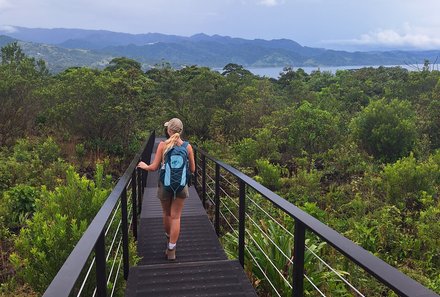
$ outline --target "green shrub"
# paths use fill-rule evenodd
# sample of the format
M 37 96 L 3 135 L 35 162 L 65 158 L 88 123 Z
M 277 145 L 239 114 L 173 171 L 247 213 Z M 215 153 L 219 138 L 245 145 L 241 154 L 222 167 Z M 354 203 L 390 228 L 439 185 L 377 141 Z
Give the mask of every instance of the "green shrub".
M 413 149 L 416 138 L 415 114 L 409 102 L 405 101 L 393 100 L 389 103 L 384 99 L 373 101 L 352 120 L 351 127 L 354 137 L 360 144 L 363 149 L 382 161 L 391 162 L 396 160 L 401 157 L 405 156 Z
M 295 176 L 289 178 L 285 178 L 281 179 L 283 186 L 281 191 L 284 198 L 290 202 L 296 204 L 296 205 L 301 204 L 300 205 L 306 202 L 318 202 L 320 198 L 321 192 L 321 183 L 322 173 L 316 170 L 312 170 L 308 172 L 304 169 L 300 169 Z
M 429 272 L 435 274 L 440 266 L 440 225 L 437 223 L 440 222 L 440 203 L 437 203 L 437 205 L 433 205 L 429 207 L 425 210 L 421 211 L 419 220 L 417 223 L 417 233 L 416 237 L 421 243 L 421 249 L 419 249 L 419 254 L 423 260 L 422 263 L 424 263 L 424 269 Z M 440 281 L 438 278 L 437 281 Z M 440 285 L 440 282 L 437 284 Z
M 256 141 L 254 139 L 250 138 L 245 138 L 236 144 L 234 148 L 236 156 L 240 165 L 243 166 L 247 167 L 251 167 L 255 166 L 256 163 L 255 163 L 258 157 L 258 145 Z
M 40 193 L 38 189 L 34 187 L 26 185 L 18 185 L 12 188 L 11 188 L 3 193 L 2 205 L 0 207 L 0 213 L 5 219 L 8 228 L 14 228 L 21 227 L 24 222 L 25 218 L 29 217 L 33 214 L 35 207 L 35 201 L 39 196 Z
M 271 164 L 268 160 L 260 159 L 256 161 L 256 164 L 258 172 L 258 177 L 255 177 L 256 180 L 260 182 L 265 186 L 272 190 L 276 190 L 280 188 L 281 186 L 281 174 L 282 170 L 280 166 Z
M 45 184 L 49 189 L 53 189 L 64 177 L 67 167 L 66 163 L 61 159 L 60 150 L 52 138 L 43 138 L 34 140 L 28 139 L 19 139 L 11 149 L 0 152 L 0 192 L 18 184 L 23 184 L 38 187 Z
M 60 148 L 55 142 L 53 138 L 49 137 L 47 139 L 43 139 L 40 143 L 37 144 L 34 150 L 34 151 L 40 160 L 41 160 L 44 165 L 50 164 L 56 162 L 60 156 L 61 149 Z
M 81 177 L 70 167 L 67 172 L 67 179 L 65 185 L 57 187 L 54 191 L 50 191 L 43 187 L 41 198 L 36 200 L 34 217 L 27 221 L 27 226 L 22 229 L 15 242 L 16 251 L 12 254 L 10 258 L 19 276 L 35 290 L 42 293 L 52 280 L 75 245 L 109 194 L 109 190 L 102 186 L 108 186 L 108 180 L 104 179 L 102 165 L 98 165 L 94 181 Z
M 293 238 L 288 234 L 274 221 L 259 220 L 258 223 L 265 235 L 257 228 L 251 226 L 249 229 L 250 236 L 246 233 L 246 245 L 248 249 L 245 250 L 245 268 L 253 278 L 254 285 L 261 296 L 275 296 L 274 287 L 281 296 L 291 296 L 292 290 L 288 284 L 292 284 L 293 266 L 290 262 L 293 258 Z M 321 251 L 326 244 L 325 242 L 317 243 L 310 239 L 306 239 L 306 246 L 308 247 L 305 252 L 304 262 L 306 275 L 314 284 L 329 295 L 337 293 L 337 296 L 349 296 L 347 290 L 336 275 L 328 270 L 312 253 L 318 254 L 322 257 Z M 233 233 L 226 233 L 222 239 L 224 248 L 229 258 L 237 258 L 237 250 L 238 244 L 237 235 Z M 315 289 L 309 282 L 304 281 L 304 291 L 306 296 L 314 296 Z M 346 272 L 339 270 L 340 274 L 344 275 Z M 290 230 L 294 226 L 285 226 Z M 273 284 L 273 288 L 267 280 L 267 278 Z
M 422 191 L 432 195 L 438 190 L 438 183 L 440 176 L 440 164 L 435 162 L 435 158 L 431 158 L 424 162 L 418 162 L 412 154 L 411 155 L 398 161 L 393 164 L 389 164 L 385 166 L 383 173 L 384 184 L 388 199 L 390 203 L 394 204 L 400 208 L 419 209 L 421 206 L 421 201 L 418 199 Z

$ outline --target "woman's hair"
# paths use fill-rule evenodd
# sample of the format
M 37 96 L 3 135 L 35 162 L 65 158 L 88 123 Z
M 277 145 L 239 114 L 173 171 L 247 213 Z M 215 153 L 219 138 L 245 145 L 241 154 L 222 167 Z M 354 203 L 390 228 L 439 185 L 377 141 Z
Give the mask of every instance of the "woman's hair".
M 177 133 L 177 132 L 173 134 L 165 141 L 165 145 L 163 153 L 162 160 L 166 159 L 165 158 L 166 153 L 172 148 L 176 145 L 180 137 L 180 133 Z
M 170 135 L 168 133 L 168 128 L 166 127 L 164 127 L 164 133 L 166 138 L 169 139 L 170 137 Z

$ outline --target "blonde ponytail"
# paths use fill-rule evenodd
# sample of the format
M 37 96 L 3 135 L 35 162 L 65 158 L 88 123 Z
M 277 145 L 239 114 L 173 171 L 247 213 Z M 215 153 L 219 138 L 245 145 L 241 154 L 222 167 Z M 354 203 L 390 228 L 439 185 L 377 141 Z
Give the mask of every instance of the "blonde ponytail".
M 170 136 L 170 138 L 165 141 L 165 145 L 163 153 L 162 160 L 166 159 L 165 158 L 166 153 L 172 148 L 176 145 L 177 145 L 178 141 L 180 138 L 180 134 L 178 133 L 174 133 L 174 134 Z

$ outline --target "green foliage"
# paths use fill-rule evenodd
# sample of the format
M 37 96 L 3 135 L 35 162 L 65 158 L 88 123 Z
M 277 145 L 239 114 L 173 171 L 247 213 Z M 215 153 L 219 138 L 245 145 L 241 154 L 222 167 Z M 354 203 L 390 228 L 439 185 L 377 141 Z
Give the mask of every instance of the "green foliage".
M 195 145 L 199 148 L 200 148 L 206 152 L 210 152 L 212 154 L 216 156 L 220 159 L 229 157 L 231 153 L 230 148 L 222 143 L 212 140 L 198 141 L 195 137 L 194 139 L 190 139 L 190 143 L 196 144 Z
M 354 118 L 351 124 L 352 132 L 355 138 L 368 153 L 386 162 L 392 162 L 403 156 L 405 156 L 413 149 L 416 136 L 416 130 L 414 113 L 409 102 L 405 101 L 393 100 L 389 103 L 384 99 L 373 101 Z
M 258 158 L 266 158 L 272 161 L 279 161 L 281 156 L 278 149 L 284 141 L 277 138 L 275 133 L 271 129 L 264 127 L 257 130 L 255 136 L 258 152 Z
M 10 44 L 5 46 L 6 47 L 1 48 L 1 64 L 4 65 L 18 64 L 27 58 L 20 47 L 17 42 L 14 42 Z
M 43 292 L 52 280 L 76 243 L 84 232 L 87 226 L 85 220 L 79 223 L 75 220 L 69 220 L 66 215 L 56 214 L 49 220 L 42 213 L 37 212 L 29 223 L 27 228 L 22 229 L 20 235 L 16 241 L 16 252 L 11 255 L 10 259 L 17 271 L 17 274 L 33 287 L 37 292 Z
M 47 80 L 47 71 L 43 61 L 36 62 L 35 59 L 27 57 L 23 52 L 19 45 L 15 42 L 1 48 L 0 81 L 0 146 L 13 144 L 17 138 L 23 137 L 32 132 L 35 125 L 35 120 L 40 109 L 42 100 L 39 90 Z
M 241 65 L 240 65 L 233 63 L 229 63 L 223 67 L 223 71 L 222 74 L 224 76 L 230 76 L 230 78 L 233 77 L 233 79 L 239 79 L 243 78 L 247 76 L 252 76 L 252 73 L 248 70 L 247 70 Z
M 135 133 L 140 126 L 141 113 L 146 107 L 137 108 L 141 106 L 142 100 L 140 93 L 145 92 L 150 86 L 147 79 L 140 71 L 134 72 L 130 70 L 100 71 L 82 68 L 67 70 L 57 76 L 49 91 L 49 96 L 48 100 L 50 104 L 45 112 L 48 125 L 60 125 L 63 131 L 80 139 L 93 151 L 98 152 L 103 151 L 117 155 L 132 154 L 128 149 L 131 139 L 135 137 Z
M 288 141 L 289 146 L 297 156 L 303 150 L 311 155 L 323 152 L 331 148 L 337 142 L 339 137 L 338 122 L 337 116 L 327 111 L 313 107 L 311 103 L 305 102 L 295 110 L 291 120 L 288 124 L 289 130 L 288 134 L 289 142 Z
M 292 290 L 288 284 L 292 284 L 293 266 L 290 262 L 293 258 L 293 240 L 275 221 L 259 220 L 258 224 L 262 231 L 262 233 L 259 228 L 251 227 L 246 237 L 245 262 L 245 268 L 253 277 L 253 283 L 257 290 L 261 294 L 266 294 L 275 295 L 275 290 L 282 296 L 288 296 L 292 294 Z M 308 248 L 305 253 L 304 261 L 305 265 L 305 270 L 309 279 L 324 292 L 331 294 L 337 292 L 338 296 L 349 296 L 346 288 L 340 284 L 340 281 L 335 274 L 327 272 L 325 267 L 318 262 L 311 252 L 320 255 L 325 243 L 316 244 L 310 239 L 306 239 L 306 244 Z M 231 233 L 227 233 L 222 238 L 225 250 L 230 258 L 237 258 L 236 246 L 238 245 L 237 234 Z M 305 296 L 314 296 L 315 290 L 309 282 L 304 282 Z M 340 274 L 344 275 L 346 272 L 339 270 Z M 272 286 L 267 280 L 271 280 Z
M 86 154 L 86 150 L 84 144 L 80 143 L 75 145 L 75 154 L 78 159 L 79 162 L 82 163 L 84 159 Z
M 258 176 L 255 177 L 256 180 L 260 182 L 265 186 L 272 190 L 276 190 L 280 188 L 281 186 L 281 177 L 282 169 L 280 166 L 272 164 L 267 160 L 263 159 L 260 159 L 256 161 L 256 165 L 258 173 Z
M 242 166 L 251 167 L 255 166 L 258 156 L 257 145 L 258 145 L 256 141 L 251 138 L 245 138 L 238 142 L 235 146 L 235 150 L 234 148 L 236 158 L 237 158 L 240 165 Z
M 36 199 L 34 216 L 28 220 L 25 228 L 21 229 L 20 233 L 15 242 L 16 251 L 10 257 L 18 275 L 39 292 L 43 292 L 51 281 L 99 209 L 109 193 L 108 189 L 102 186 L 108 186 L 107 182 L 104 180 L 102 166 L 97 166 L 95 181 L 91 181 L 75 173 L 73 168 L 69 168 L 65 185 L 59 186 L 53 192 L 43 188 L 40 199 Z
M 323 182 L 327 183 L 327 185 L 335 184 L 339 185 L 348 182 L 352 179 L 363 175 L 365 171 L 370 171 L 371 169 L 372 158 L 369 158 L 366 154 L 359 150 L 356 144 L 351 142 L 341 142 L 331 149 L 327 150 L 327 152 L 321 156 L 324 163 L 323 173 L 324 177 Z
M 322 173 L 316 170 L 312 170 L 309 172 L 304 169 L 300 169 L 293 177 L 287 178 L 282 179 L 283 187 L 281 190 L 283 197 L 290 202 L 296 205 L 301 205 L 304 203 L 309 203 L 318 202 L 320 196 L 321 190 L 321 186 L 320 182 L 322 177 Z
M 163 122 L 172 117 L 180 117 L 185 124 L 184 137 L 194 140 L 204 149 L 228 163 L 236 164 L 249 174 L 259 172 L 255 178 L 291 202 L 436 291 L 440 291 L 438 226 L 440 153 L 435 151 L 439 146 L 439 89 L 440 73 L 424 67 L 423 71 L 408 71 L 399 67 L 340 71 L 335 74 L 319 72 L 308 74 L 301 70 L 285 69 L 278 80 L 254 76 L 239 64 L 231 63 L 226 66 L 223 74 L 205 67 L 189 66 L 176 70 L 166 61 L 142 74 L 139 62 L 124 57 L 114 59 L 106 70 L 72 68 L 56 75 L 49 75 L 43 63 L 27 57 L 16 43 L 2 50 L 2 62 L 0 66 L 0 215 L 2 246 L 11 246 L 11 228 L 24 227 L 17 239 L 16 252 L 13 258 L 19 275 L 35 285 L 40 292 L 53 275 L 95 212 L 102 197 L 99 190 L 108 188 L 108 180 L 100 178 L 93 183 L 76 176 L 70 168 L 66 179 L 67 164 L 61 157 L 66 156 L 90 177 L 94 169 L 93 162 L 109 157 L 113 168 L 126 169 L 126 156 L 132 156 L 152 128 L 163 133 Z M 356 270 L 345 268 L 340 258 L 331 253 L 323 252 L 319 251 L 350 274 L 350 278 L 359 279 L 367 295 L 387 294 Z M 321 267 L 309 267 L 313 277 L 331 295 L 351 294 L 340 283 L 331 281 L 331 276 L 313 276 Z M 271 214 L 291 229 L 290 219 L 272 210 Z M 271 288 L 255 280 L 263 294 L 272 294 Z M 282 245 L 287 237 L 274 231 L 273 236 Z M 255 236 L 264 244 L 266 239 L 258 237 L 259 230 L 253 229 Z M 50 258 L 45 255 L 47 251 L 59 251 Z M 280 265 L 280 271 L 288 273 L 290 269 Z M 269 223 L 261 223 L 271 233 Z
M 61 150 L 52 137 L 48 137 L 48 138 L 44 140 L 35 147 L 35 151 L 36 155 L 40 158 L 43 164 L 46 165 L 57 161 L 60 156 Z
M 134 60 L 124 57 L 117 57 L 119 58 L 114 58 L 110 61 L 108 67 L 107 65 L 106 70 L 113 71 L 115 71 L 119 69 L 126 70 L 137 71 L 141 71 L 141 64 L 138 62 Z
M 385 190 L 390 203 L 399 206 L 400 209 L 408 208 L 412 210 L 420 209 L 421 205 L 421 201 L 419 199 L 422 192 L 425 192 L 429 195 L 433 195 L 438 192 L 439 188 L 440 174 L 440 164 L 435 162 L 435 158 L 430 158 L 429 160 L 422 162 L 418 162 L 411 153 L 409 157 L 403 158 L 392 164 L 389 164 L 385 166 L 383 174 Z
M 38 187 L 44 184 L 50 189 L 54 188 L 65 175 L 66 165 L 64 161 L 60 158 L 60 149 L 52 138 L 42 138 L 37 140 L 25 139 L 19 139 L 13 147 L 9 150 L 0 151 L 0 192 L 16 185 L 20 184 Z
M 38 189 L 34 187 L 26 185 L 18 185 L 9 189 L 3 193 L 2 203 L 0 206 L 0 216 L 3 216 L 7 227 L 11 229 L 15 229 L 24 225 L 25 220 L 30 217 L 33 213 L 35 209 L 35 200 L 39 197 L 40 193 Z
M 431 222 L 438 222 L 440 219 L 440 204 L 437 202 L 430 205 L 420 212 L 420 219 L 417 225 L 417 237 L 423 246 L 423 250 L 420 252 L 424 259 L 423 263 L 426 270 L 433 271 L 431 275 L 435 276 L 436 270 L 440 263 L 440 228 L 439 224 L 434 224 Z M 433 202 L 431 196 L 427 199 L 429 199 Z M 437 283 L 437 289 L 440 284 L 440 283 Z M 438 282 L 438 279 L 434 279 L 434 280 Z

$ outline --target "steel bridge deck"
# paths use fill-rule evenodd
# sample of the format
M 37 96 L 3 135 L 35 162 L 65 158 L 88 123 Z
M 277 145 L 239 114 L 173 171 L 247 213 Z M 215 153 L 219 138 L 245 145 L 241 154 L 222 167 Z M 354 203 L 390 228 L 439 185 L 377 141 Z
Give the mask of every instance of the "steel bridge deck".
M 146 189 L 144 194 L 137 243 L 138 255 L 142 258 L 138 265 L 130 268 L 125 297 L 155 296 L 153 297 L 168 296 L 257 296 L 254 289 L 245 274 L 238 261 L 228 259 L 218 239 L 214 229 L 206 214 L 199 197 L 194 187 L 190 187 L 190 194 L 185 203 L 181 219 L 181 233 L 177 243 L 176 260 L 172 262 L 165 259 L 166 240 L 162 223 L 162 211 L 157 195 L 158 172 L 149 172 Z

